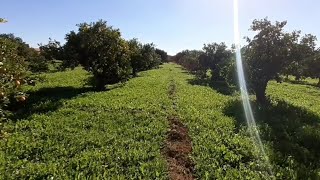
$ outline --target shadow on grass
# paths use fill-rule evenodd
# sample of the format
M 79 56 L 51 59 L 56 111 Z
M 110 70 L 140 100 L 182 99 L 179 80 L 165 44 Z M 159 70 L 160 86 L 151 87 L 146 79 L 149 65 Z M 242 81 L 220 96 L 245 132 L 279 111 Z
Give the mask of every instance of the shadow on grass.
M 46 73 L 53 73 L 62 72 L 62 70 L 56 69 L 51 69 Z
M 37 90 L 39 91 L 31 92 L 26 92 L 29 96 L 28 100 L 22 105 L 12 105 L 15 107 L 12 119 L 16 120 L 28 118 L 30 116 L 34 114 L 39 114 L 51 112 L 56 110 L 62 106 L 63 104 L 62 100 L 71 99 L 83 93 L 85 93 L 93 90 L 92 88 L 86 87 L 81 88 L 67 87 L 55 87 L 51 88 L 44 88 Z
M 211 79 L 209 78 L 202 79 L 198 78 L 193 78 L 195 79 L 189 79 L 188 82 L 189 84 L 194 85 L 206 86 L 210 87 L 220 93 L 226 95 L 232 95 L 236 90 L 236 88 L 232 87 L 231 87 L 224 81 L 211 81 Z
M 262 139 L 271 143 L 272 150 L 273 152 L 269 160 L 278 167 L 284 168 L 289 167 L 297 173 L 298 179 L 304 179 L 307 177 L 315 178 L 315 179 L 319 178 L 319 173 L 317 176 L 320 166 L 320 155 L 319 151 L 320 147 L 320 117 L 302 108 L 296 107 L 283 101 L 278 102 L 262 108 L 257 108 L 256 104 L 252 102 L 254 109 L 253 109 L 257 123 L 260 128 Z M 237 123 L 237 128 L 239 129 L 246 126 L 244 115 L 242 108 L 242 101 L 231 101 L 225 108 L 224 113 L 229 116 L 234 117 Z M 288 172 L 286 169 L 284 172 Z
M 320 88 L 318 84 L 317 86 L 317 83 L 311 83 L 307 81 L 299 80 L 295 80 L 287 79 L 284 81 L 292 84 L 307 85 L 312 86 L 318 88 Z

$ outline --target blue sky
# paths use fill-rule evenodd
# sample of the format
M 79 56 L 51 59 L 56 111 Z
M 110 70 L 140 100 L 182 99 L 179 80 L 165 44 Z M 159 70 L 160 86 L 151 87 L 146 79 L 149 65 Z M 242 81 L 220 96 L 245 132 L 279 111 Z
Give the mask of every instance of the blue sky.
M 112 0 L 53 0 L 49 1 L 41 0 L 1 0 L 1 8 L 0 17 L 6 18 L 9 22 L 0 26 L 0 33 L 13 33 L 22 38 L 33 47 L 36 47 L 38 43 L 46 43 L 49 37 L 64 42 L 65 34 L 71 30 L 75 30 L 78 23 L 95 21 L 101 19 L 108 21 L 109 24 L 120 29 L 124 38 L 129 39 L 136 37 L 143 43 L 154 42 L 158 47 L 167 51 L 172 55 L 184 49 L 201 49 L 204 43 L 217 42 L 225 41 L 229 46 L 233 41 L 233 0 Z M 248 30 L 253 19 L 268 17 L 272 20 L 288 20 L 287 30 L 301 29 L 303 33 L 311 33 L 320 37 L 320 23 L 319 19 L 320 15 L 320 1 L 316 0 L 239 0 L 240 8 L 240 24 L 241 36 L 253 36 Z

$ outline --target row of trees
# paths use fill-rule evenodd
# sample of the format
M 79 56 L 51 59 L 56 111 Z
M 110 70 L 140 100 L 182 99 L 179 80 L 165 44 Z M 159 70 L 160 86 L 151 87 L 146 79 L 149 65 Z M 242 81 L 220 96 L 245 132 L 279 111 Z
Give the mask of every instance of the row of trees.
M 23 102 L 26 100 L 26 94 L 22 92 L 21 85 L 24 83 L 35 84 L 31 81 L 26 81 L 26 75 L 28 71 L 37 72 L 43 72 L 48 70 L 48 63 L 53 60 L 62 60 L 61 69 L 72 68 L 81 65 L 84 69 L 93 74 L 93 78 L 89 80 L 95 88 L 100 91 L 105 89 L 106 84 L 112 84 L 127 80 L 128 78 L 136 76 L 138 72 L 156 68 L 162 63 L 168 61 L 168 56 L 166 52 L 160 49 L 156 49 L 154 44 L 142 44 L 136 38 L 128 41 L 122 38 L 119 30 L 107 25 L 105 21 L 101 20 L 93 23 L 85 23 L 79 24 L 76 32 L 72 31 L 66 35 L 66 43 L 63 45 L 57 41 L 49 39 L 49 43 L 44 45 L 40 44 L 40 52 L 38 52 L 27 44 L 20 38 L 16 37 L 12 34 L 0 34 L 0 118 L 4 118 L 6 107 L 16 101 Z M 0 19 L 0 22 L 7 22 L 4 19 Z
M 258 102 L 262 104 L 267 103 L 266 94 L 266 88 L 269 81 L 273 79 L 280 81 L 281 77 L 291 75 L 295 76 L 297 80 L 307 77 L 318 78 L 319 80 L 318 86 L 320 86 L 320 50 L 316 48 L 316 43 L 317 39 L 315 35 L 307 34 L 301 37 L 301 31 L 285 32 L 284 29 L 287 23 L 286 21 L 273 23 L 266 18 L 261 20 L 254 20 L 251 27 L 252 31 L 257 33 L 252 39 L 246 37 L 248 44 L 241 49 L 245 73 L 247 78 L 249 87 L 256 95 Z M 212 43 L 204 46 L 202 51 L 182 51 L 175 56 L 174 61 L 182 65 L 188 70 L 197 74 L 202 78 L 206 76 L 206 72 L 210 69 L 212 73 L 211 77 L 212 81 L 226 81 L 229 85 L 236 84 L 235 52 L 233 47 L 229 48 L 223 43 Z
M 141 44 L 136 38 L 128 41 L 122 38 L 119 30 L 107 25 L 107 22 L 102 20 L 92 23 L 83 23 L 78 25 L 78 32 L 72 31 L 66 35 L 66 42 L 62 47 L 59 42 L 50 40 L 48 44 L 40 46 L 41 53 L 48 59 L 63 59 L 63 64 L 61 65 L 65 68 L 73 68 L 80 65 L 86 70 L 93 74 L 94 78 L 92 82 L 96 90 L 104 90 L 106 85 L 124 81 L 142 71 L 158 67 L 162 63 L 168 61 L 168 56 L 166 52 L 160 49 L 156 49 L 154 44 Z

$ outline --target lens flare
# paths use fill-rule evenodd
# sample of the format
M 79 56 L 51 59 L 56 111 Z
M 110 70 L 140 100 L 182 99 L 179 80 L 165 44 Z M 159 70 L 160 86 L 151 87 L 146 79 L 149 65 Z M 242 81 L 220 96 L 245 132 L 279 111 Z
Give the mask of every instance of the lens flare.
M 257 148 L 266 162 L 268 166 L 269 173 L 272 175 L 271 166 L 268 157 L 265 152 L 256 124 L 249 99 L 249 97 L 244 74 L 243 67 L 241 52 L 240 34 L 239 27 L 239 15 L 238 0 L 234 0 L 234 39 L 236 50 L 236 62 L 237 68 L 238 78 L 241 94 L 243 109 L 244 107 L 245 116 L 247 124 L 251 137 L 253 138 Z

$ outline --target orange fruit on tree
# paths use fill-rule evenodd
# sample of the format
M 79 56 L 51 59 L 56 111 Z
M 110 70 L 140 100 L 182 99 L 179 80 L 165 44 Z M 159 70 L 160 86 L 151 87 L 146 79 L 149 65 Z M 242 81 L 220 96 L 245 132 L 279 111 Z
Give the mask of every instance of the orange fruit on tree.
M 20 102 L 24 102 L 26 99 L 26 97 L 24 96 L 21 96 L 17 97 L 17 100 Z
M 20 86 L 21 84 L 22 83 L 18 80 L 15 80 L 15 84 L 16 86 Z
M 0 92 L 0 99 L 4 98 L 5 97 L 5 93 L 4 92 Z

